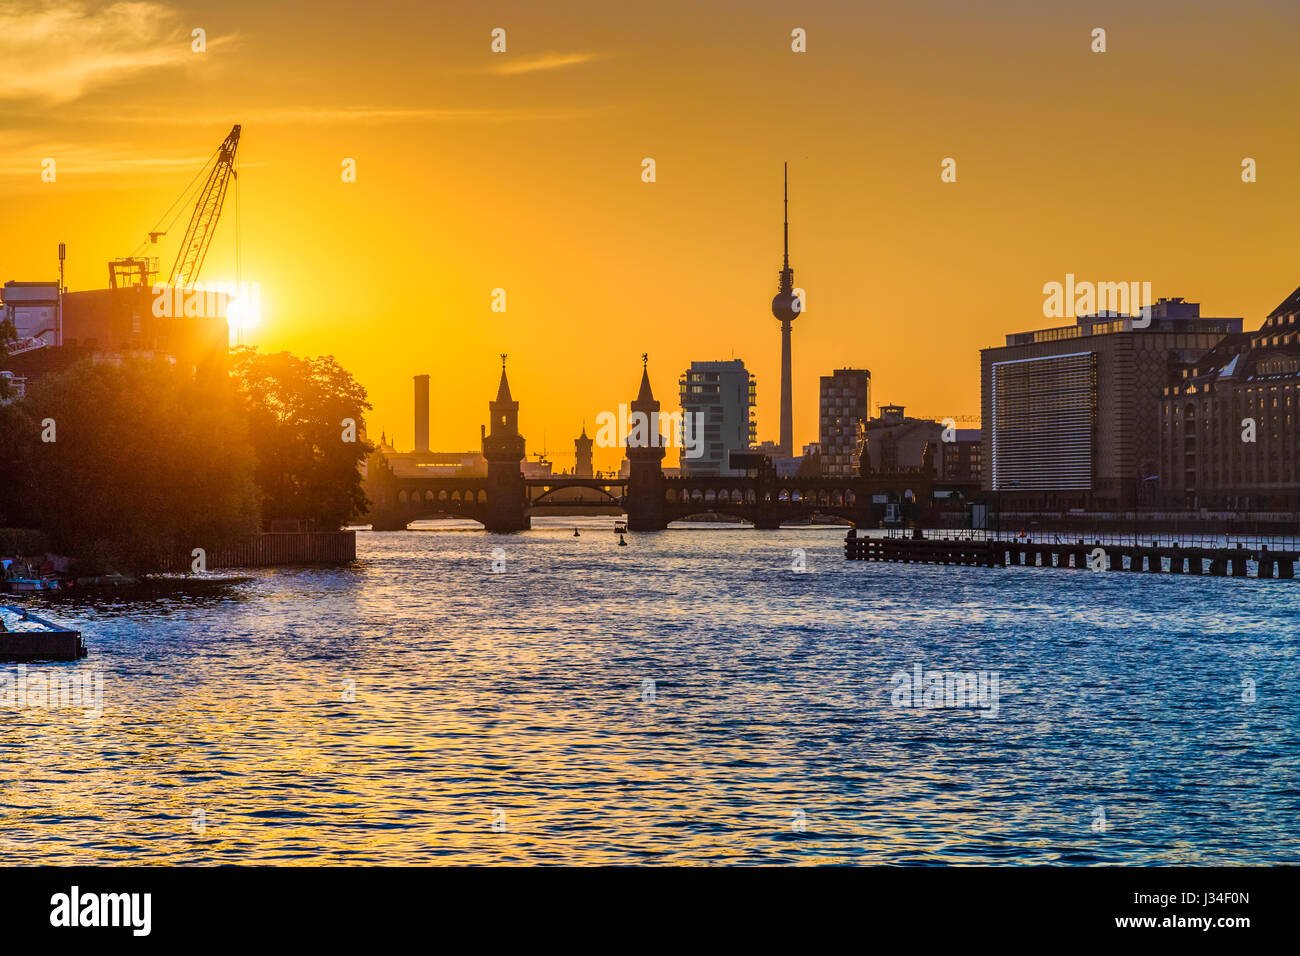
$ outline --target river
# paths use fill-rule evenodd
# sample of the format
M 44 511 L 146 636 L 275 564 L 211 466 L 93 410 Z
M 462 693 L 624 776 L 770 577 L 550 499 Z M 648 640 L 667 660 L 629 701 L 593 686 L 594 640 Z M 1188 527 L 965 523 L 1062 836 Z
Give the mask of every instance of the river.
M 0 863 L 567 863 L 1224 864 L 1300 862 L 1300 725 L 1296 652 L 1300 581 L 844 562 L 842 528 L 694 527 L 616 539 L 610 518 L 576 518 L 508 537 L 447 525 L 358 537 L 358 563 L 349 569 L 266 569 L 229 588 L 55 599 L 42 613 L 83 629 L 91 654 L 80 663 L 29 665 L 27 677 L 102 676 L 102 707 L 0 706 Z M 927 705 L 904 690 L 921 673 L 967 672 L 985 696 Z M 0 668 L 16 687 L 16 664 Z

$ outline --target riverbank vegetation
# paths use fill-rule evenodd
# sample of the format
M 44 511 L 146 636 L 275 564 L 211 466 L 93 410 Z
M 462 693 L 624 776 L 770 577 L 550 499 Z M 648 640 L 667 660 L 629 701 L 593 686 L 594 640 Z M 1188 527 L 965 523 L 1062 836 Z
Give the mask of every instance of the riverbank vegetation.
M 290 520 L 304 527 L 333 531 L 367 509 L 358 466 L 371 447 L 363 439 L 364 413 L 370 408 L 364 389 L 331 358 L 300 358 L 283 352 L 266 356 L 246 347 L 232 353 L 228 373 L 194 374 L 167 360 L 128 359 L 118 363 L 85 362 L 29 383 L 26 397 L 0 406 L 0 526 L 39 530 L 53 551 L 73 557 L 82 573 L 150 573 L 198 547 L 208 551 L 245 541 L 272 522 Z

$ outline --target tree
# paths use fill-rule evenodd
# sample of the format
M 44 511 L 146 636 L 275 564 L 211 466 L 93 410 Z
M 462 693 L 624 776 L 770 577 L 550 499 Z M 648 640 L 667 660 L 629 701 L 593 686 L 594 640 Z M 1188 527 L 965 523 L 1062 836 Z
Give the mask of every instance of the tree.
M 0 317 L 0 370 L 3 370 L 9 356 L 8 345 L 16 336 L 16 330 L 11 320 Z M 0 402 L 6 401 L 12 388 L 5 376 L 0 375 Z
M 26 463 L 26 502 L 36 525 L 48 533 L 53 549 L 77 557 L 85 570 L 113 569 L 143 573 L 159 570 L 178 555 L 188 559 L 194 548 L 212 549 L 246 541 L 259 527 L 258 501 L 244 409 L 232 384 L 222 377 L 199 378 L 167 361 L 127 360 L 120 365 L 83 362 L 66 371 L 37 379 L 22 402 L 21 457 Z
M 23 513 L 20 499 L 24 486 L 24 463 L 20 456 L 18 437 L 22 428 L 22 414 L 12 402 L 13 391 L 8 379 L 0 374 L 0 527 L 17 523 Z M 0 370 L 3 370 L 9 356 L 8 346 L 16 334 L 13 323 L 7 319 L 0 318 Z
M 257 460 L 256 471 L 264 520 L 303 520 L 332 531 L 365 513 L 368 507 L 358 466 L 374 447 L 362 439 L 365 412 L 371 408 L 365 389 L 331 357 L 303 358 L 284 352 L 264 355 L 246 347 L 233 354 L 232 374 L 248 404 L 250 436 Z
M 23 505 L 23 500 L 29 481 L 26 475 L 27 463 L 23 455 L 24 445 L 20 437 L 26 433 L 26 419 L 17 403 L 9 402 L 0 395 L 0 528 L 22 525 L 27 518 L 27 512 Z M 5 387 L 0 379 L 0 391 Z

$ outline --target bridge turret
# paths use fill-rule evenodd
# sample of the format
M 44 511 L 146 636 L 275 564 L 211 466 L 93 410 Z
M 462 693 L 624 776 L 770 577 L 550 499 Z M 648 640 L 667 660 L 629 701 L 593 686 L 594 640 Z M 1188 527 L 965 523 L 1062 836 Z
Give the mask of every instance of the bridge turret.
M 648 355 L 643 354 L 643 373 L 637 398 L 630 404 L 629 429 L 626 446 L 626 453 L 629 463 L 629 476 L 626 505 L 629 531 L 663 530 L 667 525 L 665 502 L 666 485 L 661 463 L 665 453 L 659 429 L 660 403 L 654 398 L 648 376 Z
M 490 429 L 482 441 L 483 455 L 487 462 L 487 500 L 483 515 L 484 524 L 489 531 L 506 532 L 529 529 L 530 521 L 526 511 L 527 494 L 521 467 L 525 452 L 525 441 L 518 429 L 518 402 L 512 399 L 505 367 L 506 357 L 503 353 L 501 377 L 496 399 L 489 403 L 491 418 Z
M 574 476 L 589 478 L 594 477 L 594 472 L 592 451 L 594 442 L 585 432 L 585 422 L 584 420 L 582 434 L 575 441 L 575 461 Z
M 489 402 L 490 424 L 488 434 L 483 440 L 483 456 L 490 462 L 494 460 L 519 463 L 524 459 L 525 441 L 518 431 L 518 415 L 519 403 L 512 399 L 505 366 L 505 358 L 503 354 L 501 375 L 496 400 Z

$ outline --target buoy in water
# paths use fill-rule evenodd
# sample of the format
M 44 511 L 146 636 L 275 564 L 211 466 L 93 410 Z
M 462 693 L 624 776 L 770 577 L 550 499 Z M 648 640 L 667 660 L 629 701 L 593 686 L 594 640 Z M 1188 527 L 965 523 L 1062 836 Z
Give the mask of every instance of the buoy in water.
M 620 535 L 619 546 L 627 546 L 627 542 L 621 533 Z
M 579 530 L 575 527 L 573 536 L 577 537 L 580 536 Z

